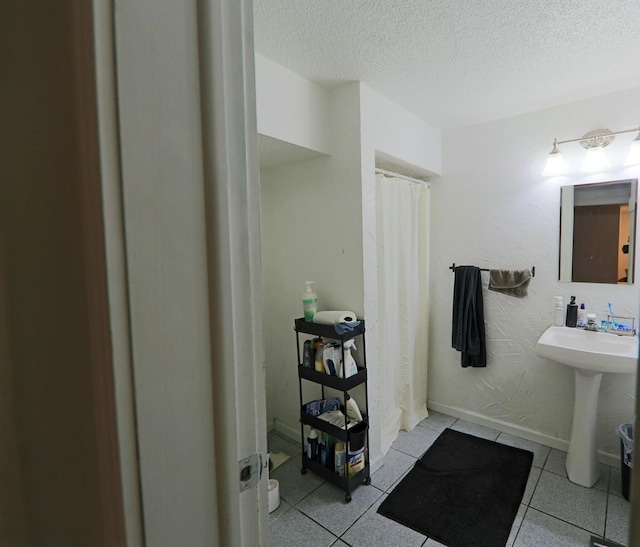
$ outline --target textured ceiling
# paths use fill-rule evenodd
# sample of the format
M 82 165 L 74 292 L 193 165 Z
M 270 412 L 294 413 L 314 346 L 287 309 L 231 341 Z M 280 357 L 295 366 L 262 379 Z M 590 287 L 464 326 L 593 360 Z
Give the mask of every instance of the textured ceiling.
M 566 103 L 640 85 L 640 0 L 412 0 L 254 0 L 255 45 L 257 52 L 307 78 L 332 89 L 351 81 L 361 81 L 413 113 L 443 129 L 474 124 Z

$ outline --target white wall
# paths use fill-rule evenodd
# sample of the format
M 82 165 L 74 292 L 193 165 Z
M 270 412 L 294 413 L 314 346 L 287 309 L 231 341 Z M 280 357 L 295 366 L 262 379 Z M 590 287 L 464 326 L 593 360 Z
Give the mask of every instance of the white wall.
M 367 320 L 367 337 L 369 376 L 369 393 L 372 409 L 370 413 L 371 423 L 370 447 L 373 460 L 381 454 L 379 426 L 381 422 L 379 411 L 380 390 L 386 389 L 380 381 L 377 348 L 379 339 L 378 326 L 378 308 L 376 200 L 375 168 L 380 167 L 426 180 L 441 172 L 441 131 L 405 110 L 367 86 L 360 84 L 361 120 L 362 209 L 364 304 L 365 316 Z
M 260 55 L 255 54 L 256 76 L 257 125 L 259 134 L 271 137 L 306 148 L 327 154 L 331 151 L 330 104 L 330 95 L 329 91 Z
M 440 173 L 442 168 L 442 137 L 441 130 L 402 108 L 366 85 L 360 84 L 360 91 L 362 126 L 361 130 L 362 138 L 363 169 L 370 173 L 373 159 L 376 152 L 395 162 L 403 174 L 427 176 Z
M 332 92 L 325 112 L 332 127 L 331 156 L 261 172 L 261 217 L 263 280 L 263 307 L 267 388 L 267 419 L 276 421 L 276 428 L 295 438 L 299 435 L 299 408 L 295 334 L 293 330 L 293 319 L 302 316 L 302 296 L 306 280 L 315 280 L 320 309 L 349 309 L 363 316 L 362 252 L 359 138 L 359 91 L 357 83 Z M 270 104 L 263 94 L 261 105 Z M 277 102 L 281 96 L 277 93 L 272 100 Z M 259 96 L 265 88 L 258 87 Z M 292 144 L 301 144 L 299 139 Z
M 610 299 L 618 313 L 638 317 L 639 285 L 625 286 L 558 282 L 559 213 L 560 185 L 580 182 L 614 180 L 639 176 L 639 168 L 621 168 L 632 134 L 619 136 L 608 149 L 613 169 L 606 173 L 584 176 L 577 169 L 585 151 L 575 142 L 560 147 L 571 170 L 571 176 L 546 179 L 540 175 L 555 136 L 560 140 L 579 137 L 593 129 L 607 127 L 613 131 L 636 126 L 640 117 L 640 96 L 637 89 L 485 124 L 449 131 L 444 134 L 443 175 L 432 184 L 432 292 L 429 397 L 431 407 L 456 413 L 563 448 L 570 435 L 574 379 L 569 369 L 534 356 L 536 339 L 553 319 L 554 295 L 575 296 L 591 310 L 603 315 Z M 489 366 L 485 369 L 461 369 L 460 354 L 450 347 L 453 276 L 449 267 L 453 262 L 491 268 L 537 268 L 527 298 L 519 299 L 484 290 L 484 298 Z M 635 392 L 633 378 L 605 374 L 601 387 L 598 426 L 599 450 L 615 454 L 620 446 L 614 427 L 630 420 L 634 412 Z M 485 290 L 489 274 L 484 274 Z
M 441 170 L 441 132 L 361 83 L 357 83 L 329 92 L 264 58 L 257 57 L 258 129 L 260 134 L 276 137 L 285 142 L 331 154 L 327 157 L 261 172 L 264 317 L 267 379 L 268 420 L 279 430 L 295 438 L 299 435 L 299 406 L 292 319 L 301 315 L 301 297 L 305 280 L 316 280 L 320 309 L 350 309 L 366 319 L 369 377 L 370 450 L 374 469 L 381 456 L 378 409 L 377 340 L 377 304 L 375 198 L 375 168 L 381 157 L 385 167 L 425 178 Z M 328 135 L 329 148 L 322 148 L 323 135 Z M 306 390 L 304 397 L 320 396 Z M 314 109 L 310 117 L 307 107 Z

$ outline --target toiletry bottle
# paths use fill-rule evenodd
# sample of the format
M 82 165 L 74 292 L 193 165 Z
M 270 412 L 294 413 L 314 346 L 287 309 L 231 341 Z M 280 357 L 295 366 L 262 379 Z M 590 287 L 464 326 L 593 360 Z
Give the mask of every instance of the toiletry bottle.
M 327 464 L 327 445 L 328 445 L 326 433 L 322 432 L 320 437 L 320 441 L 318 447 L 318 460 L 321 465 L 326 466 Z
M 586 315 L 587 315 L 584 303 L 581 303 L 577 314 L 577 327 L 582 328 L 586 327 Z
M 316 293 L 312 291 L 311 284 L 316 282 L 310 281 L 306 281 L 306 289 L 303 295 L 303 302 L 304 320 L 308 322 L 313 321 L 313 317 L 316 312 L 318 308 L 317 303 L 317 297 Z
M 303 366 L 307 368 L 311 368 L 311 342 L 310 340 L 306 340 L 303 345 Z M 315 367 L 315 362 L 314 365 Z
M 318 454 L 318 436 L 317 431 L 313 428 L 311 428 L 310 432 L 307 439 L 307 457 L 312 460 L 317 460 Z
M 346 412 L 348 417 L 351 422 L 359 422 L 363 421 L 363 417 L 361 413 L 357 404 L 353 398 L 348 396 L 345 406 Z
M 577 320 L 578 306 L 575 301 L 575 296 L 571 296 L 571 302 L 567 305 L 566 322 L 566 326 L 575 328 L 577 324 Z
M 323 352 L 324 346 L 321 340 L 316 346 L 315 357 L 315 367 L 314 367 L 317 372 L 325 373 L 323 358 Z
M 320 338 L 314 338 L 311 340 L 310 347 L 310 359 L 309 357 L 310 363 L 310 368 L 315 368 L 316 349 L 321 343 L 322 342 Z
M 564 326 L 564 311 L 563 296 L 556 296 L 555 298 L 556 302 L 555 307 L 555 326 Z
M 326 439 L 327 437 L 327 441 L 326 450 L 327 451 L 326 458 L 326 464 L 325 464 L 327 468 L 333 471 L 335 468 L 335 449 L 336 439 L 333 437 L 327 434 Z
M 335 473 L 342 477 L 345 477 L 345 465 L 346 457 L 345 442 L 337 442 L 335 445 L 335 458 L 334 463 Z

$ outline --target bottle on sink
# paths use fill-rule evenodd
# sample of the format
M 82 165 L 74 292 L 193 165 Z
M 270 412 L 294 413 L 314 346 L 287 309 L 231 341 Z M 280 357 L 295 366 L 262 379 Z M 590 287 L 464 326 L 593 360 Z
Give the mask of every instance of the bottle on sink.
M 584 328 L 586 325 L 587 318 L 587 314 L 584 303 L 581 303 L 579 309 L 578 307 L 577 316 L 577 327 L 580 328 Z
M 563 296 L 556 296 L 555 298 L 556 302 L 555 307 L 555 326 L 563 326 L 565 322 Z
M 566 320 L 566 326 L 569 327 L 575 328 L 577 325 L 578 306 L 575 301 L 576 296 L 571 296 L 571 302 L 567 305 Z

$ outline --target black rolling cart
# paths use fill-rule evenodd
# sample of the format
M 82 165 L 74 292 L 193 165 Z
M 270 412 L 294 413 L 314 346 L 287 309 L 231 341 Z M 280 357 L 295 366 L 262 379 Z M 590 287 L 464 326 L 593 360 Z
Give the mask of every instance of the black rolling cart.
M 370 485 L 369 444 L 368 432 L 369 428 L 365 334 L 365 322 L 363 321 L 352 331 L 339 335 L 333 326 L 306 322 L 301 318 L 295 320 L 295 326 L 297 347 L 300 406 L 301 440 L 303 449 L 301 474 L 305 474 L 308 468 L 327 481 L 337 486 L 346 492 L 345 499 L 347 503 L 351 501 L 351 492 L 361 484 Z M 306 412 L 303 396 L 303 380 L 314 383 L 321 386 L 322 399 L 325 399 L 325 388 L 330 388 L 342 392 L 342 403 L 345 404 L 349 397 L 349 392 L 359 386 L 364 386 L 364 408 L 360 408 L 364 422 L 348 430 L 346 416 L 344 429 Z M 344 361 L 344 342 L 354 339 L 359 345 L 362 363 L 358 363 L 358 372 L 346 379 L 316 371 L 311 362 L 311 368 L 304 367 L 301 350 L 300 335 L 308 335 L 340 342 Z M 334 470 L 307 456 L 304 429 L 305 424 L 320 432 L 324 432 L 334 438 L 345 443 L 345 449 L 348 454 L 348 448 L 356 436 L 365 438 L 364 467 L 353 476 L 349 476 L 348 455 L 344 460 L 343 477 Z M 354 432 L 357 427 L 358 433 Z

